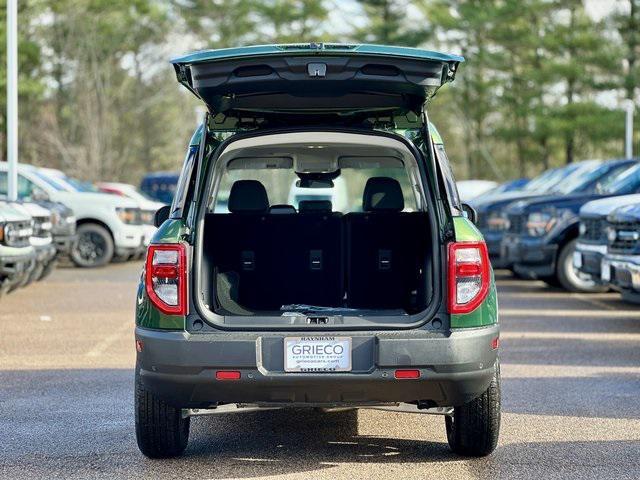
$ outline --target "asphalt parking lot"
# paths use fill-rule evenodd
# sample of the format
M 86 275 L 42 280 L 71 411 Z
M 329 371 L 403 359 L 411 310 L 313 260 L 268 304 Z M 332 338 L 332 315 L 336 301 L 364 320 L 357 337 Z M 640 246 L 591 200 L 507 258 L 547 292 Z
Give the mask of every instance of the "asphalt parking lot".
M 190 445 L 184 458 L 168 461 L 148 460 L 136 448 L 133 425 L 133 304 L 141 263 L 128 263 L 97 270 L 58 269 L 50 279 L 1 299 L 0 307 L 0 478 L 276 478 L 325 479 L 384 478 L 458 479 L 463 478 L 595 478 L 640 479 L 640 308 L 621 302 L 616 294 L 583 295 L 548 289 L 540 282 L 522 282 L 498 271 L 502 329 L 503 418 L 500 445 L 493 456 L 483 459 L 464 459 L 449 453 L 442 417 L 366 410 L 333 413 L 273 411 L 193 419 Z

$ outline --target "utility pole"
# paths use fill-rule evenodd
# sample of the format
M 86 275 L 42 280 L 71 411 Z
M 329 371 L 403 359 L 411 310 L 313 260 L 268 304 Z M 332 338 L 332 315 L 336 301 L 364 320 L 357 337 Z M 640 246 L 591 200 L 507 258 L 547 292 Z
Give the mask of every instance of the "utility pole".
M 17 198 L 17 178 L 18 156 L 18 47 L 17 24 L 17 0 L 7 0 L 6 6 L 7 12 L 7 53 L 7 96 L 7 149 L 8 171 L 8 199 L 14 202 Z
M 633 100 L 627 99 L 625 102 L 626 111 L 625 132 L 625 158 L 629 159 L 633 157 L 633 122 L 634 110 L 635 106 Z

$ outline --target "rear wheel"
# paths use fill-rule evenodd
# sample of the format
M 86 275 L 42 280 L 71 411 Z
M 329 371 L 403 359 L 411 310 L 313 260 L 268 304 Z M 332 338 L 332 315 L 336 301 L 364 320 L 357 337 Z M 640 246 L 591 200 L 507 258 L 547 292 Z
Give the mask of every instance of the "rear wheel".
M 573 254 L 576 249 L 577 240 L 574 239 L 563 246 L 558 256 L 558 261 L 556 270 L 557 274 L 557 279 L 560 285 L 566 290 L 573 292 L 595 293 L 607 291 L 608 287 L 600 285 L 574 267 L 573 260 Z
M 190 427 L 190 418 L 183 418 L 181 409 L 172 406 L 159 399 L 143 387 L 137 374 L 136 376 L 135 385 L 135 423 L 137 444 L 141 452 L 146 456 L 152 458 L 166 458 L 180 456 L 187 447 Z
M 110 233 L 106 228 L 100 225 L 92 223 L 86 223 L 78 226 L 77 231 L 78 239 L 73 248 L 70 255 L 74 264 L 79 267 L 87 268 L 104 266 L 112 260 L 114 253 L 114 243 Z
M 468 403 L 459 407 L 455 407 L 453 415 L 445 418 L 447 438 L 451 450 L 458 454 L 468 456 L 486 456 L 493 452 L 497 445 L 500 425 L 500 413 L 501 401 L 499 364 L 496 360 L 494 376 L 487 390 L 480 396 Z

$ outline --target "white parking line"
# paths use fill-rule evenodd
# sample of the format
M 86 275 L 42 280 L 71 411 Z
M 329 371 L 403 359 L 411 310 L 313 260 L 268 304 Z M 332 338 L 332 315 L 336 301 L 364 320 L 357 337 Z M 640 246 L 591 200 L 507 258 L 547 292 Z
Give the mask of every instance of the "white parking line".
M 500 298 L 526 299 L 537 298 L 543 298 L 548 299 L 550 298 L 567 299 L 568 297 L 566 292 L 547 292 L 543 291 L 529 292 L 505 292 L 499 290 L 499 294 Z
M 121 339 L 125 335 L 133 331 L 134 326 L 129 322 L 127 322 L 114 331 L 109 335 L 105 337 L 86 353 L 86 357 L 97 357 L 101 355 L 112 345 Z
M 542 332 L 534 331 L 519 331 L 515 332 L 501 332 L 500 337 L 503 339 L 543 339 L 574 340 L 597 341 L 604 341 L 608 342 L 615 341 L 640 342 L 640 333 L 630 333 L 622 332 L 618 333 L 604 332 L 560 332 L 546 331 Z
M 569 293 L 565 291 L 544 291 L 522 292 L 507 292 L 499 290 L 499 294 L 500 298 L 519 299 L 523 299 L 542 298 L 547 299 L 551 298 L 556 299 L 569 299 L 573 298 L 581 300 L 591 301 L 600 299 L 605 300 L 619 300 L 620 296 L 614 293 L 592 294 Z M 616 308 L 603 302 L 598 302 L 599 305 L 609 309 L 614 309 Z
M 527 280 L 525 284 L 524 283 L 523 280 L 513 279 L 514 280 L 504 279 L 497 279 L 496 283 L 497 283 L 498 287 L 503 286 L 511 286 L 518 287 L 522 289 L 524 285 L 528 288 L 540 287 L 544 289 L 548 288 L 547 284 L 541 281 L 533 280 Z
M 570 310 L 560 309 L 548 310 L 526 309 L 509 309 L 501 308 L 499 312 L 501 316 L 528 317 L 549 317 L 560 318 L 564 317 L 581 318 L 627 318 L 640 319 L 640 310 Z
M 624 366 L 604 366 L 602 365 L 590 366 L 534 364 L 522 364 L 501 362 L 501 378 L 548 378 L 575 377 L 584 378 L 620 374 L 629 374 L 640 375 L 640 367 Z
M 616 310 L 616 307 L 605 303 L 596 299 L 590 297 L 583 294 L 573 293 L 571 297 L 583 302 L 590 304 L 597 307 L 609 310 Z

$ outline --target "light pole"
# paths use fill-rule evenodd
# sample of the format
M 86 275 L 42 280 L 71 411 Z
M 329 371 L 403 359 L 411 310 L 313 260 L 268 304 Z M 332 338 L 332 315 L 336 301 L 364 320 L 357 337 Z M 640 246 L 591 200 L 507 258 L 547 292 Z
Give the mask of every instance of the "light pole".
M 625 130 L 625 158 L 629 159 L 633 157 L 633 121 L 634 111 L 635 105 L 633 100 L 627 99 L 625 102 L 626 113 Z
M 17 0 L 7 0 L 6 9 L 7 7 L 7 66 L 7 150 L 8 172 L 8 199 L 14 202 L 17 198 L 17 176 L 18 154 L 18 50 L 17 21 Z

